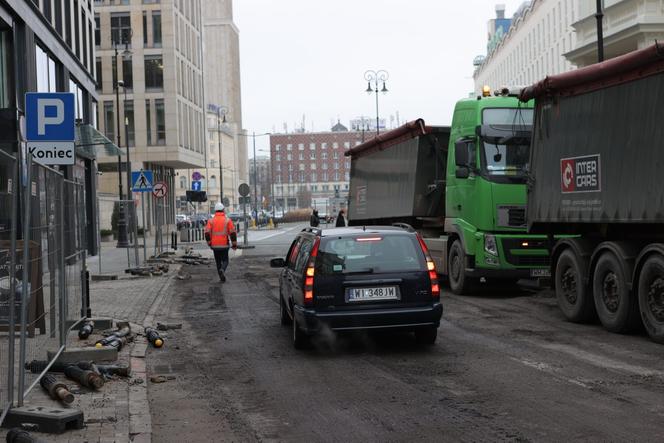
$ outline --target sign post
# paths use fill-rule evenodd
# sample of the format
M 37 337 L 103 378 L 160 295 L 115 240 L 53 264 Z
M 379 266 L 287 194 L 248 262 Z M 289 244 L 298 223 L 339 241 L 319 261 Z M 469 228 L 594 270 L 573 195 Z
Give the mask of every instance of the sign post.
M 36 162 L 46 165 L 73 165 L 75 161 L 74 143 L 75 139 L 75 98 L 73 93 L 25 93 L 25 113 L 27 149 L 29 154 Z
M 247 183 L 243 183 L 239 185 L 238 191 L 242 198 L 241 198 L 243 205 L 243 217 L 244 229 L 243 248 L 248 248 L 248 231 L 247 214 L 246 209 L 247 203 L 250 199 L 248 197 L 250 193 L 250 188 Z
M 149 170 L 141 170 L 139 171 L 132 171 L 131 174 L 132 192 L 137 192 L 141 193 L 142 218 L 143 228 L 143 248 L 144 262 L 147 262 L 147 245 L 145 217 L 145 201 L 144 194 L 147 192 L 154 192 L 154 178 L 153 171 Z M 134 227 L 135 245 L 136 245 L 135 250 L 137 265 L 138 266 L 138 248 L 137 244 L 138 240 L 137 223 L 134 223 Z
M 158 203 L 162 199 L 167 196 L 168 192 L 168 187 L 166 183 L 164 182 L 158 182 L 154 184 L 152 192 L 153 196 L 157 199 Z M 143 214 L 143 218 L 145 219 L 145 214 Z M 161 227 L 160 229 L 160 236 L 161 234 Z M 161 242 L 161 237 L 160 240 Z

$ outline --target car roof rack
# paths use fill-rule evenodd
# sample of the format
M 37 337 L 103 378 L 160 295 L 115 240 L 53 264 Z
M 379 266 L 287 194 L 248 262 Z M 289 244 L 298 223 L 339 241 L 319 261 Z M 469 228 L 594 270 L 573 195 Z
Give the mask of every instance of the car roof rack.
M 310 232 L 318 236 L 322 235 L 322 230 L 321 228 L 311 227 L 306 227 L 308 228 L 304 228 L 301 232 Z
M 398 222 L 394 222 L 396 223 L 392 223 L 392 226 L 401 228 L 409 232 L 415 232 L 415 229 L 410 225 L 406 223 Z

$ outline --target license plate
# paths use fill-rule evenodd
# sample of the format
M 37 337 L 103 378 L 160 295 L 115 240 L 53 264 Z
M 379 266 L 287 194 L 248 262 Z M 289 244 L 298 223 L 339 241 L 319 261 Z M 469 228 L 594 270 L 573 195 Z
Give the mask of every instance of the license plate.
M 399 299 L 397 287 L 392 286 L 390 287 L 360 288 L 352 288 L 348 289 L 347 296 L 349 302 L 358 301 L 385 300 Z
M 546 268 L 542 269 L 531 269 L 530 273 L 531 277 L 551 277 L 551 274 L 550 269 Z

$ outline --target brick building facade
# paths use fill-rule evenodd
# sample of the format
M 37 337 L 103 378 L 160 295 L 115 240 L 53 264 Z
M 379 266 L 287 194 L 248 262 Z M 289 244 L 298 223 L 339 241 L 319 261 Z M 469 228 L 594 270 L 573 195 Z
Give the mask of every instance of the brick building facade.
M 277 134 L 270 135 L 270 145 L 272 172 L 277 207 L 287 210 L 299 207 L 311 207 L 313 202 L 328 199 L 327 211 L 333 211 L 345 206 L 348 194 L 350 173 L 350 159 L 344 156 L 345 151 L 361 143 L 364 138 L 371 137 L 366 133 L 349 131 L 341 125 L 336 125 L 333 131 L 327 132 Z

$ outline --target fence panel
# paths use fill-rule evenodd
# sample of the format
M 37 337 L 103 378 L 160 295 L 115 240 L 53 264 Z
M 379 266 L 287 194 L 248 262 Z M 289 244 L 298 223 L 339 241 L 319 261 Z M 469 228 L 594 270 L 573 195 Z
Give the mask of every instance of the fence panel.
M 33 163 L 30 167 L 30 178 L 24 194 L 24 209 L 29 207 L 29 214 L 25 212 L 22 221 L 24 238 L 18 242 L 19 249 L 23 252 L 23 280 L 27 282 L 26 296 L 22 301 L 22 315 L 20 350 L 20 362 L 28 362 L 34 360 L 47 360 L 47 350 L 56 353 L 64 347 L 66 339 L 65 328 L 65 314 L 63 309 L 62 298 L 66 291 L 64 280 L 64 263 L 63 259 L 65 246 L 62 236 L 65 216 L 62 210 L 65 199 L 63 193 L 63 177 L 61 173 L 43 165 Z M 19 370 L 19 405 L 38 381 L 40 375 L 26 372 L 22 364 Z M 28 251 L 24 251 L 24 244 L 28 244 Z
M 16 300 L 17 286 L 18 258 L 16 252 L 16 222 L 18 218 L 18 163 L 14 157 L 0 150 L 0 426 L 12 403 L 15 390 L 15 366 L 16 362 L 15 353 L 15 334 L 18 317 L 17 313 L 20 306 L 20 299 Z

